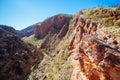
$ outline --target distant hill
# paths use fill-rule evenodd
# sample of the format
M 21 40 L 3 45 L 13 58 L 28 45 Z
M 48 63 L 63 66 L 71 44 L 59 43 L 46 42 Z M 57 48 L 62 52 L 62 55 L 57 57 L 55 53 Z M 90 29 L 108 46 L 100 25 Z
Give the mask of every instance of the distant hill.
M 28 37 L 33 34 L 34 34 L 35 26 L 36 24 L 32 25 L 27 27 L 27 28 L 20 30 L 17 31 L 18 34 L 20 38 L 25 37 L 25 36 Z
M 17 32 L 19 36 L 19 37 L 23 38 L 21 37 L 28 37 L 34 34 L 36 34 L 34 35 L 38 38 L 44 38 L 47 34 L 47 33 L 51 31 L 52 32 L 57 32 L 63 27 L 64 24 L 65 26 L 65 22 L 69 22 L 66 20 L 70 20 L 68 19 L 72 18 L 72 15 L 63 14 L 60 14 L 53 16 L 49 18 L 48 18 L 42 22 L 37 23 L 33 25 L 27 27 L 27 28 L 20 30 L 17 31 Z M 56 27 L 56 31 L 55 30 Z M 58 31 L 57 30 L 58 27 Z M 61 21 L 63 22 L 60 22 Z

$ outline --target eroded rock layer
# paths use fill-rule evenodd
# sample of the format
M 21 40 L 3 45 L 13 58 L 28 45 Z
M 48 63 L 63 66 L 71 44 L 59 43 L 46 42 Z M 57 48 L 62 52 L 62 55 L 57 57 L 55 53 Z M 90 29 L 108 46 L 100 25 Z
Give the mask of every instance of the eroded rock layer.
M 80 69 L 80 70 L 79 75 L 81 75 L 83 74 L 85 77 L 86 78 L 82 77 L 81 76 L 81 80 L 83 79 L 84 80 L 88 79 L 89 80 L 119 80 L 120 70 L 120 52 L 118 47 L 108 44 L 107 44 L 103 41 L 101 41 L 101 40 L 87 34 L 84 34 L 81 41 L 76 47 L 78 47 L 75 51 L 77 55 L 74 59 L 79 61 Z M 76 79 L 77 80 L 79 80 L 79 76 L 77 76 Z M 80 72 L 82 72 L 82 74 L 81 74 Z
M 81 13 L 79 16 L 80 17 L 74 17 L 73 21 L 73 25 L 75 30 L 74 31 L 74 35 L 69 46 L 69 50 L 73 52 L 72 54 L 74 54 L 74 60 L 73 58 L 72 63 L 74 68 L 73 73 L 71 77 L 71 80 L 119 80 L 120 70 L 120 49 L 117 42 L 115 40 L 110 40 L 110 38 L 112 38 L 107 36 L 112 36 L 105 33 L 102 30 L 100 26 L 101 25 L 94 22 L 85 20 L 85 19 L 81 17 Z M 115 43 L 113 42 L 115 41 Z
M 68 27 L 67 24 L 68 26 L 70 19 L 73 17 L 69 15 L 65 15 L 61 14 L 62 15 L 56 15 L 47 19 L 40 24 L 36 25 L 35 34 L 36 37 L 40 39 L 44 38 L 46 35 L 51 33 L 52 34 L 58 34 L 62 28 L 63 27 L 67 30 L 65 32 L 69 29 L 66 28 Z M 64 34 L 61 34 L 61 36 L 63 36 L 67 33 L 62 33 Z

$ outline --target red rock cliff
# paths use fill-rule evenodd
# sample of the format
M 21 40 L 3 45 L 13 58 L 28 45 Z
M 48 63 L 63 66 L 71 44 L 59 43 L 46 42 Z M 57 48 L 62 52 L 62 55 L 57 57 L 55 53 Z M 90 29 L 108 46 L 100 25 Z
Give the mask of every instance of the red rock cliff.
M 70 53 L 71 52 L 73 52 L 74 58 L 72 61 L 72 62 L 74 69 L 71 78 L 71 80 L 119 80 L 120 70 L 120 49 L 117 42 L 115 44 L 114 41 L 116 40 L 110 40 L 111 37 L 109 37 L 110 35 L 105 33 L 102 31 L 101 26 L 101 25 L 97 23 L 90 20 L 85 20 L 87 19 L 82 18 L 82 13 L 79 13 L 74 17 L 72 21 L 72 25 L 74 28 L 74 32 L 73 38 L 70 43 L 69 46 Z
M 72 17 L 73 16 L 63 15 L 58 15 L 51 17 L 47 19 L 40 24 L 36 25 L 35 34 L 36 37 L 42 39 L 40 38 L 44 38 L 48 33 L 49 32 L 54 34 L 57 33 L 55 34 L 59 33 L 59 32 L 62 28 L 64 26 L 69 23 L 69 22 Z M 64 35 L 63 33 L 62 35 Z

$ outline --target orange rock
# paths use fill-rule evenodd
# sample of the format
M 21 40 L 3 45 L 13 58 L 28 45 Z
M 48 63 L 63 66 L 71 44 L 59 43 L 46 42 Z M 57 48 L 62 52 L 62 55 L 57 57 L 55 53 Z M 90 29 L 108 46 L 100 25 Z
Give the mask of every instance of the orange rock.
M 77 17 L 81 16 L 77 14 L 73 19 L 72 22 L 72 24 L 75 29 L 73 39 L 71 39 L 71 41 L 69 45 L 69 51 L 72 51 L 72 53 L 74 56 L 74 57 L 71 62 L 72 62 L 73 68 L 74 68 L 73 72 L 71 76 L 71 80 L 119 80 L 120 70 L 120 46 L 119 48 L 118 43 L 115 38 L 111 35 L 106 34 L 101 28 L 100 25 L 94 22 L 90 21 L 86 21 L 85 19 L 79 18 Z M 96 12 L 106 13 L 107 10 L 103 10 L 101 7 L 101 10 Z M 113 15 L 118 15 L 113 11 L 110 13 Z
M 40 39 L 45 37 L 49 32 L 54 34 L 55 33 L 59 33 L 59 31 L 63 28 L 61 27 L 66 27 L 65 29 L 67 30 L 67 28 L 69 22 L 72 17 L 73 16 L 65 15 L 58 15 L 51 17 L 42 22 L 39 26 L 39 24 L 37 25 L 36 26 L 35 32 L 35 36 Z M 64 29 L 65 33 L 66 33 L 66 32 Z M 63 34 L 62 34 L 60 35 L 65 35 Z

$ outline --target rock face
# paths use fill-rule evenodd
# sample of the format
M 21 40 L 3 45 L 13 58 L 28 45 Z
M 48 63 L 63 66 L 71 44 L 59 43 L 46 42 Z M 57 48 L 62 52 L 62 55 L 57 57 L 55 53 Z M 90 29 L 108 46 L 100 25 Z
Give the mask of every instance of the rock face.
M 89 21 L 83 18 L 82 19 L 82 14 L 78 14 L 73 18 L 72 23 L 73 28 L 74 26 L 74 33 L 73 38 L 70 43 L 69 46 L 69 50 L 73 52 L 72 54 L 74 54 L 74 59 L 72 60 L 73 68 L 74 68 L 73 73 L 71 77 L 71 80 L 119 80 L 120 70 L 120 49 L 117 42 L 116 41 L 116 45 L 113 40 L 110 40 L 110 37 L 106 37 L 109 35 L 105 33 L 104 33 L 100 27 L 100 24 L 98 24 L 89 20 Z
M 117 47 L 109 44 L 104 43 L 106 42 L 99 40 L 101 39 L 96 38 L 93 36 L 87 34 L 83 34 L 82 40 L 81 41 L 79 45 L 75 47 L 78 47 L 75 51 L 77 55 L 74 59 L 79 61 L 80 69 L 78 73 L 76 74 L 78 74 L 75 78 L 74 80 L 119 80 L 120 70 L 120 54 L 119 47 L 115 48 Z M 83 75 L 85 76 L 82 76 Z
M 37 39 L 42 39 L 43 37 L 44 40 L 41 45 L 40 48 L 43 49 L 48 49 L 49 48 L 51 50 L 55 49 L 56 47 L 61 41 L 65 36 L 67 33 L 69 29 L 69 25 L 70 21 L 72 18 L 72 16 L 70 15 L 66 15 L 60 14 L 62 15 L 56 15 L 47 19 L 39 25 L 36 27 L 35 33 L 35 37 L 39 38 Z
M 62 33 L 61 32 L 61 36 L 64 36 L 66 33 L 68 29 L 68 26 L 66 25 L 68 25 L 70 20 L 72 17 L 73 16 L 66 15 L 60 14 L 62 15 L 57 15 L 49 18 L 42 22 L 42 23 L 37 25 L 35 31 L 35 35 L 38 39 L 42 39 L 43 38 L 48 34 L 58 34 L 63 27 L 64 27 L 66 31 Z
M 32 45 L 31 44 L 27 44 L 20 40 L 16 34 L 15 36 L 16 32 L 15 29 L 14 29 L 10 27 L 4 26 L 0 26 L 0 80 L 26 80 L 28 75 L 31 71 L 31 67 L 36 66 L 40 61 L 41 59 L 42 61 L 43 56 L 39 50 Z
M 50 35 L 50 33 L 54 34 L 58 34 L 63 27 L 63 33 L 62 31 L 59 35 L 59 37 L 61 37 L 65 36 L 66 32 L 67 33 L 69 26 L 69 22 L 72 17 L 71 15 L 63 14 L 58 14 L 60 15 L 56 15 L 51 17 L 40 23 L 37 23 L 26 28 L 21 30 L 18 30 L 17 32 L 20 38 L 25 37 L 25 36 L 28 37 L 32 35 L 33 34 L 35 34 L 35 37 L 39 39 L 43 39 L 49 32 Z
M 109 14 L 106 16 L 110 15 L 109 16 L 117 18 L 116 19 L 116 20 L 120 19 L 119 11 L 113 10 L 103 9 L 105 8 L 100 8 L 99 10 L 95 10 L 95 13 L 98 14 Z

